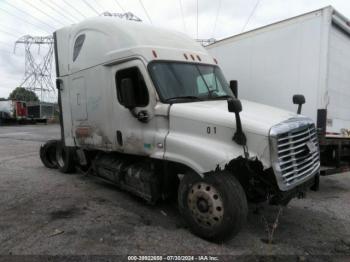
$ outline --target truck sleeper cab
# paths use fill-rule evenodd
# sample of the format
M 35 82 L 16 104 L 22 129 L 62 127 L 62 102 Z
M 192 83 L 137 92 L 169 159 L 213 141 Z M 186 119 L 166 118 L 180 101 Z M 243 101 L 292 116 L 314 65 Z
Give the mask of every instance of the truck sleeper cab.
M 63 28 L 54 33 L 57 76 L 61 117 L 61 140 L 49 142 L 41 148 L 41 156 L 45 165 L 49 167 L 57 167 L 63 172 L 70 172 L 76 167 L 87 170 L 152 203 L 177 193 L 179 210 L 193 233 L 210 240 L 223 240 L 237 233 L 242 226 L 248 211 L 247 202 L 252 201 L 269 201 L 276 204 L 286 204 L 294 196 L 317 184 L 319 166 L 317 137 L 314 136 L 314 125 L 310 119 L 289 112 L 247 101 L 240 102 L 235 96 L 234 81 L 230 87 L 215 60 L 197 43 L 183 34 L 149 26 L 141 23 L 99 17 L 86 20 L 78 24 Z

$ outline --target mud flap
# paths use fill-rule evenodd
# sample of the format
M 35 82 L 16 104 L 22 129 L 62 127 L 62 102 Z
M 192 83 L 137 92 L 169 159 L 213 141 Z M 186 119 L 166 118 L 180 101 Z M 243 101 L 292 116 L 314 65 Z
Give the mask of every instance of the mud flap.
M 310 190 L 315 191 L 319 191 L 320 177 L 320 176 L 321 175 L 317 174 L 314 179 L 314 186 L 313 184 L 310 188 Z

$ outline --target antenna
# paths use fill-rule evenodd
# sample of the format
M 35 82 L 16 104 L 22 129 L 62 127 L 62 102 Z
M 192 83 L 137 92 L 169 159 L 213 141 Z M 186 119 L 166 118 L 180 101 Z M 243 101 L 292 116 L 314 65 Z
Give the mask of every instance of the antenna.
M 101 16 L 117 17 L 123 19 L 130 20 L 138 22 L 142 22 L 142 20 L 138 17 L 132 13 L 131 12 L 119 13 L 118 13 L 105 12 L 100 15 Z
M 205 47 L 206 46 L 216 42 L 216 39 L 214 38 L 211 38 L 207 39 L 196 39 L 197 42 L 201 44 L 201 45 Z

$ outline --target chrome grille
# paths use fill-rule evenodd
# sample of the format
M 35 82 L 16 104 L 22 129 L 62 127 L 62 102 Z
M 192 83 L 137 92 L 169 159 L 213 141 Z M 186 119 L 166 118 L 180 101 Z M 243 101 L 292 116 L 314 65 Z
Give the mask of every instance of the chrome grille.
M 318 172 L 320 166 L 319 157 L 319 147 L 316 129 L 313 123 L 305 119 L 301 120 L 299 119 L 293 119 L 273 127 L 270 132 L 271 150 L 274 172 L 275 172 L 278 184 L 281 190 L 287 190 L 301 183 L 311 176 Z

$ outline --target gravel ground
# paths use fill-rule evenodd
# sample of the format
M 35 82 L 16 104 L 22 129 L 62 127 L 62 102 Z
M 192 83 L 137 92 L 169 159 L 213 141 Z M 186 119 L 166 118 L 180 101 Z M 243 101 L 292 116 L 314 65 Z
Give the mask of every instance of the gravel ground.
M 301 260 L 308 255 L 330 255 L 334 258 L 350 254 L 350 174 L 348 173 L 321 178 L 321 188 L 319 192 L 309 192 L 306 199 L 294 199 L 281 215 L 273 244 L 266 244 L 263 240 L 267 238 L 263 216 L 271 223 L 278 212 L 278 207 L 266 206 L 251 206 L 246 226 L 234 239 L 222 244 L 214 244 L 201 239 L 191 234 L 182 223 L 174 202 L 160 203 L 155 206 L 149 206 L 139 199 L 117 189 L 113 186 L 94 178 L 78 174 L 67 175 L 46 168 L 41 164 L 38 152 L 41 144 L 49 138 L 59 138 L 59 126 L 55 125 L 0 127 L 0 254 L 4 255 L 39 254 L 43 255 L 100 254 L 106 255 L 169 254 L 254 255 L 295 255 Z

